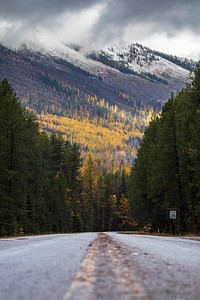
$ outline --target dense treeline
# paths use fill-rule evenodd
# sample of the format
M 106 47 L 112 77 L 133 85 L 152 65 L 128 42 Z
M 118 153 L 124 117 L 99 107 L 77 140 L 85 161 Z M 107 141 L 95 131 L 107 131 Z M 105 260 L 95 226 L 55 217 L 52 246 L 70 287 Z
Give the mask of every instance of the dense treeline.
M 61 232 L 72 229 L 73 224 L 72 215 L 73 209 L 76 209 L 76 203 L 71 201 L 76 198 L 75 191 L 78 192 L 78 171 L 81 163 L 80 154 L 76 145 L 72 145 L 63 142 L 63 139 L 53 133 L 49 139 L 44 132 L 40 132 L 38 125 L 32 116 L 21 107 L 7 80 L 3 80 L 0 85 L 0 125 L 1 129 L 0 142 L 0 235 L 15 234 L 22 232 L 28 233 L 45 232 Z
M 173 95 L 163 108 L 162 112 L 160 116 L 154 116 L 150 124 L 146 130 L 138 154 L 131 171 L 130 180 L 129 196 L 132 214 L 138 222 L 141 227 L 150 222 L 154 230 L 158 229 L 169 231 L 174 231 L 178 230 L 178 225 L 167 218 L 167 208 L 177 208 L 180 213 L 180 232 L 200 232 L 200 65 L 198 63 L 192 83 L 174 98 Z
M 0 208 L 0 235 L 9 235 L 37 233 L 52 233 L 75 231 L 81 231 L 108 230 L 132 227 L 125 185 L 126 177 L 124 172 L 120 172 L 101 175 L 97 165 L 90 154 L 83 168 L 78 145 L 64 141 L 62 137 L 53 133 L 49 136 L 45 133 L 40 131 L 38 124 L 32 115 L 22 108 L 8 81 L 4 79 L 0 84 Z

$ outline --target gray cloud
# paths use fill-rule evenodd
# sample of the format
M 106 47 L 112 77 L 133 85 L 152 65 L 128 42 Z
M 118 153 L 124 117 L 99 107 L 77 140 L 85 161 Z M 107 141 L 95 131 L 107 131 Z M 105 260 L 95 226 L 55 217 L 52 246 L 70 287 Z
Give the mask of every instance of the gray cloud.
M 52 40 L 56 40 L 58 31 L 62 32 L 64 25 L 64 21 L 69 23 L 70 18 L 73 14 L 77 14 L 77 15 L 88 8 L 94 7 L 95 5 L 99 4 L 99 0 L 27 0 L 22 0 L 18 1 L 14 0 L 0 0 L 0 40 L 7 45 L 10 45 L 15 47 L 19 45 L 23 42 L 32 39 L 37 39 L 39 32 L 46 30 L 52 32 Z M 67 41 L 69 43 L 70 35 L 74 36 L 74 30 L 73 25 L 71 29 L 71 34 L 68 34 Z M 66 20 L 62 17 L 67 15 Z M 104 3 L 104 0 L 100 2 Z M 5 24 L 7 25 L 5 30 Z M 4 24 L 2 27 L 2 22 Z M 65 32 L 62 33 L 65 35 Z
M 169 35 L 173 35 L 180 31 L 189 30 L 196 34 L 200 34 L 200 19 L 199 15 L 200 9 L 200 0 L 169 0 L 165 1 L 159 0 L 110 0 L 103 13 L 99 21 L 93 29 L 93 34 L 96 36 L 97 31 L 101 39 L 102 38 L 109 40 L 114 33 L 117 35 L 123 35 L 124 30 L 127 26 L 132 24 L 135 25 L 139 24 L 143 25 L 148 24 L 151 31 L 155 30 L 165 32 Z M 146 32 L 147 36 L 150 32 Z
M 26 23 L 44 24 L 46 20 L 57 18 L 60 14 L 67 12 L 70 13 L 77 12 L 97 4 L 107 3 L 100 19 L 93 30 L 96 35 L 96 31 L 109 34 L 109 31 L 113 32 L 113 28 L 119 29 L 132 23 L 144 22 L 143 23 L 149 22 L 160 26 L 157 29 L 164 29 L 169 32 L 173 29 L 176 31 L 185 28 L 193 29 L 196 33 L 200 28 L 200 17 L 199 19 L 200 4 L 200 0 L 168 0 L 166 1 L 158 0 L 83 0 L 22 0 L 18 1 L 14 0 L 0 0 L 0 18 L 9 21 L 16 21 L 21 20 Z
M 46 19 L 53 17 L 54 18 L 60 14 L 66 12 L 72 12 L 76 11 L 77 12 L 81 10 L 89 7 L 99 3 L 99 0 L 83 0 L 85 1 L 79 0 L 22 0 L 18 1 L 14 0 L 0 0 L 0 17 L 7 20 L 11 21 L 24 20 L 34 20 L 38 22 L 42 22 Z
M 200 0 L 18 0 L 0 0 L 0 39 L 4 42 L 14 44 L 20 43 L 30 35 L 37 40 L 38 32 L 46 30 L 52 32 L 52 39 L 61 38 L 63 29 L 63 36 L 66 36 L 66 42 L 70 42 L 71 37 L 73 42 L 76 37 L 79 44 L 80 35 L 84 37 L 84 30 L 88 30 L 85 34 L 87 37 L 87 45 L 102 45 L 123 39 L 128 30 L 126 29 L 131 27 L 132 40 L 136 42 L 139 35 L 142 40 L 156 33 L 164 33 L 168 38 L 176 36 L 185 31 L 190 31 L 192 36 L 200 38 L 200 20 L 199 16 L 200 8 Z M 79 23 L 79 17 L 86 9 L 105 4 L 95 23 L 91 23 L 92 27 L 83 26 L 84 19 Z M 70 17 L 76 15 L 77 21 L 72 23 Z M 5 22 L 10 25 L 5 28 Z M 89 23 L 87 18 L 84 23 Z M 66 31 L 66 23 L 69 30 Z M 1 25 L 4 21 L 4 25 Z

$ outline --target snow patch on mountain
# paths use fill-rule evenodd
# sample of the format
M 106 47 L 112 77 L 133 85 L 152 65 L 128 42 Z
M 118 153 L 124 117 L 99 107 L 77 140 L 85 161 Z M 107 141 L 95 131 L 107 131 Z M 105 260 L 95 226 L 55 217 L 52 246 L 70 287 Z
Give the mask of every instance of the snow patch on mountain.
M 84 54 L 80 48 L 65 45 L 61 43 L 55 42 L 56 43 L 46 45 L 46 47 L 41 50 L 41 53 L 52 58 L 63 60 L 91 74 L 91 77 L 101 79 L 106 82 L 111 82 L 113 77 L 122 81 L 131 79 L 141 85 L 147 81 L 161 84 L 163 89 L 165 84 L 169 90 L 177 91 L 183 88 L 185 83 L 188 82 L 190 72 L 186 68 L 182 67 L 179 58 L 179 65 L 169 59 L 164 57 L 168 55 L 162 54 L 158 55 L 157 52 L 138 44 L 131 43 L 127 43 L 120 46 L 111 46 L 99 51 L 94 51 L 95 55 Z
M 59 43 L 55 43 L 48 47 L 47 51 L 46 49 L 47 54 L 53 57 L 59 58 L 64 60 L 72 64 L 77 67 L 82 69 L 88 72 L 92 75 L 103 78 L 107 76 L 108 75 L 107 73 L 108 69 L 109 69 L 115 72 L 120 72 L 107 66 L 100 62 L 92 60 L 93 59 L 88 58 L 81 53 L 63 44 Z
M 179 66 L 172 62 L 156 54 L 148 48 L 142 46 L 138 44 L 133 44 L 135 43 L 129 44 L 128 43 L 121 46 L 111 46 L 104 49 L 101 53 L 105 55 L 109 59 L 117 62 L 121 64 L 125 67 L 135 72 L 140 73 L 150 73 L 157 76 L 162 78 L 168 81 L 175 80 L 183 81 L 187 82 L 189 75 L 189 71 L 180 66 Z

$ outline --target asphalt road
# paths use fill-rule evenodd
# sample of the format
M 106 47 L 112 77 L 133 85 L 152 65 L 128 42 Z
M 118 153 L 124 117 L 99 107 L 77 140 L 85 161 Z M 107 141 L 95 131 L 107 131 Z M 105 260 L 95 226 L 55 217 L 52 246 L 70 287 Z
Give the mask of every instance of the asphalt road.
M 85 233 L 81 234 L 54 235 L 30 237 L 6 239 L 0 239 L 0 300 L 52 300 L 63 299 L 65 294 L 77 272 L 84 257 L 87 248 L 91 240 L 92 240 L 98 235 L 95 233 Z
M 200 241 L 190 240 L 180 238 L 143 236 L 112 233 L 101 234 L 93 233 L 83 233 L 81 234 L 55 235 L 6 239 L 0 239 L 0 300 L 36 300 L 46 299 L 59 300 L 129 300 L 133 299 L 174 300 L 200 300 Z
M 200 300 L 200 240 L 187 239 L 178 237 L 166 237 L 119 234 L 111 233 L 112 238 L 119 242 L 122 248 L 126 250 L 128 259 L 132 265 L 138 281 L 142 284 L 142 287 L 146 292 L 150 299 L 165 300 L 171 299 L 174 300 Z

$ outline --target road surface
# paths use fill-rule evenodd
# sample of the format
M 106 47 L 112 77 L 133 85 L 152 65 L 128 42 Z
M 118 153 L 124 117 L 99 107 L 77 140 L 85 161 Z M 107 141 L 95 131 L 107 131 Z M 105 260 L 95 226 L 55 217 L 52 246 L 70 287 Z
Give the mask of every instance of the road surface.
M 50 299 L 55 300 L 127 300 L 131 299 L 174 300 L 200 300 L 200 241 L 171 237 L 159 237 L 111 233 L 83 233 L 79 234 L 55 235 L 5 239 L 0 239 L 0 300 L 41 300 Z
M 0 239 L 0 300 L 58 300 L 63 298 L 72 281 L 79 269 L 81 263 L 85 255 L 86 250 L 89 244 L 98 235 L 95 233 L 85 233 L 81 234 L 54 235 L 30 237 L 6 239 Z

